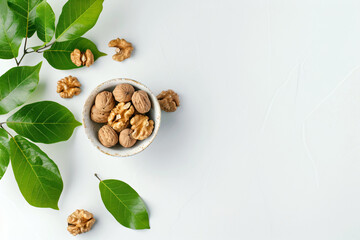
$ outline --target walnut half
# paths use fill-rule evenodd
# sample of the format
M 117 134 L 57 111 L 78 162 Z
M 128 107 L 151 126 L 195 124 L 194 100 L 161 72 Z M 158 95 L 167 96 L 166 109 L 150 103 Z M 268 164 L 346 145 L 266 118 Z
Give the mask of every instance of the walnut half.
M 82 209 L 80 210 L 78 209 L 69 216 L 67 220 L 68 221 L 68 225 L 67 229 L 71 234 L 75 236 L 82 233 L 87 232 L 89 231 L 95 222 L 95 220 L 92 213 Z
M 79 95 L 81 91 L 80 86 L 81 88 L 81 85 L 77 78 L 70 75 L 70 76 L 64 78 L 58 81 L 57 89 L 57 93 L 59 93 L 61 98 L 71 98 L 75 95 Z

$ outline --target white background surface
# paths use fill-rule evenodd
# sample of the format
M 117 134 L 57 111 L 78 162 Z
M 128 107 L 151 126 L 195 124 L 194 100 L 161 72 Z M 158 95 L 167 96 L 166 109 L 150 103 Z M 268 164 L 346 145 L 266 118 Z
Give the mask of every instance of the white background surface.
M 98 24 L 84 36 L 95 42 L 101 51 L 109 53 L 87 69 L 65 71 L 53 70 L 45 60 L 41 72 L 41 83 L 29 101 L 52 100 L 65 105 L 81 120 L 82 105 L 91 90 L 104 81 L 118 77 L 128 77 L 142 82 L 156 93 L 168 88 L 176 90 L 181 96 L 181 106 L 177 112 L 163 115 L 161 128 L 153 144 L 139 155 L 123 159 L 106 156 L 93 147 L 87 139 L 82 127 L 77 128 L 71 140 L 61 143 L 41 146 L 59 166 L 64 182 L 64 189 L 59 202 L 60 211 L 30 207 L 21 195 L 10 167 L 0 182 L 0 240 L 37 239 L 75 239 L 66 230 L 66 218 L 74 209 L 83 208 L 94 213 L 97 222 L 92 231 L 75 238 L 94 240 L 104 239 L 149 240 L 196 240 L 200 239 L 293 240 L 351 240 L 360 238 L 360 31 L 360 2 L 356 0 L 192 0 L 173 1 L 163 0 L 106 0 Z M 147 204 L 150 214 L 150 230 L 136 231 L 124 228 L 107 212 L 101 201 L 95 171 L 104 179 L 113 178 L 123 180 L 137 190 Z M 57 80 L 70 74 L 78 77 L 83 85 L 82 94 L 70 100 L 61 99 L 55 92 Z M 122 63 L 111 60 L 113 50 L 107 47 L 108 40 L 121 36 L 133 43 L 135 48 L 134 56 Z M 0 74 L 14 66 L 14 61 L 0 61 Z M 58 17 L 65 1 L 50 1 Z M 35 65 L 42 57 L 28 55 L 23 64 Z

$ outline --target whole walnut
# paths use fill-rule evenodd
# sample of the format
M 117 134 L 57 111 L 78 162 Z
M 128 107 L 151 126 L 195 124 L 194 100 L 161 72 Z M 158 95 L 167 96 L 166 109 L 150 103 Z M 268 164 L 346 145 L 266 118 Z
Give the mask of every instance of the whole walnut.
M 135 131 L 132 133 L 132 137 L 138 140 L 143 140 L 150 136 L 153 130 L 154 126 L 154 122 L 153 120 L 149 120 L 149 117 L 148 116 L 137 114 L 139 115 L 136 115 L 131 119 L 130 124 L 132 125 L 131 128 L 131 129 Z
M 129 84 L 123 83 L 125 84 L 121 84 L 117 85 L 113 91 L 113 94 L 116 101 L 121 102 L 127 102 L 131 101 L 133 93 L 135 92 L 135 90 L 133 86 Z
M 112 93 L 108 91 L 104 91 L 102 92 L 98 93 L 95 99 L 95 105 L 98 110 L 104 112 L 109 112 L 113 109 L 115 105 L 115 101 Z
M 94 63 L 94 56 L 90 49 L 88 49 L 84 52 L 82 52 L 78 49 L 74 49 L 70 56 L 71 60 L 76 66 L 81 67 L 79 66 L 84 66 L 88 67 Z
M 91 109 L 91 118 L 94 122 L 99 123 L 107 123 L 108 121 L 108 116 L 110 115 L 110 111 L 107 112 L 101 111 L 94 105 Z
M 70 215 L 67 220 L 68 221 L 68 225 L 67 229 L 71 234 L 75 236 L 82 233 L 87 232 L 89 231 L 95 222 L 95 220 L 92 213 L 89 212 L 85 210 L 81 209 L 82 210 L 77 210 Z
M 123 147 L 128 148 L 133 146 L 137 141 L 137 140 L 132 137 L 133 130 L 128 128 L 126 128 L 120 132 L 119 138 L 119 142 Z
M 116 132 L 113 128 L 108 125 L 105 125 L 99 130 L 98 134 L 98 138 L 101 144 L 106 147 L 111 147 L 117 144 L 118 142 L 118 136 Z
M 131 102 L 125 103 L 121 102 L 111 111 L 109 116 L 108 119 L 108 123 L 112 128 L 118 132 L 122 131 L 124 129 L 129 125 L 129 121 L 134 112 L 134 108 L 131 104 Z
M 146 92 L 142 90 L 141 90 L 134 92 L 134 93 L 132 97 L 132 102 L 135 108 L 138 112 L 143 114 L 148 112 L 151 108 L 151 102 Z
M 172 112 L 176 111 L 178 106 L 180 106 L 180 102 L 178 94 L 176 93 L 172 90 L 166 90 L 168 91 L 163 91 L 157 96 L 161 109 L 166 112 Z

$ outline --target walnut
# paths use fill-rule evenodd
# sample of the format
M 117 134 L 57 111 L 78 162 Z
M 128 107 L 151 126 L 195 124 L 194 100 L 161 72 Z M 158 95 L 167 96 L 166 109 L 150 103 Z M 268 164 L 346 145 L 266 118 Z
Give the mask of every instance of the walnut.
M 121 84 L 117 85 L 113 91 L 113 95 L 114 95 L 116 101 L 121 102 L 127 102 L 131 101 L 132 96 L 135 91 L 134 87 L 132 85 L 124 83 L 125 84 Z
M 132 137 L 133 130 L 128 128 L 126 128 L 120 132 L 119 138 L 119 142 L 123 147 L 128 148 L 132 147 L 137 141 L 137 140 Z
M 95 99 L 95 105 L 97 109 L 103 112 L 109 112 L 113 109 L 115 105 L 115 101 L 112 93 L 108 91 L 105 91 L 98 93 Z
M 101 111 L 94 105 L 91 109 L 91 118 L 94 122 L 99 123 L 107 123 L 108 121 L 108 116 L 110 115 L 110 111 L 107 112 Z
M 83 54 L 79 49 L 75 49 L 71 54 L 70 56 L 71 60 L 76 66 L 81 67 L 79 66 L 84 66 L 88 67 L 94 63 L 94 56 L 90 49 L 87 49 Z
M 115 52 L 116 50 L 116 54 L 112 57 L 114 61 L 115 60 L 120 62 L 130 57 L 133 50 L 132 44 L 128 42 L 124 39 L 116 38 L 118 39 L 111 40 L 108 45 L 110 47 L 116 47 Z
M 81 91 L 80 86 L 81 88 L 81 85 L 76 77 L 74 77 L 70 75 L 70 76 L 64 78 L 58 81 L 57 89 L 57 93 L 60 93 L 60 97 L 65 98 L 71 98 L 75 95 L 79 95 Z
M 164 111 L 169 112 L 173 112 L 177 110 L 177 108 L 180 104 L 179 95 L 172 90 L 168 90 L 166 91 L 162 91 L 157 97 L 158 100 L 161 108 Z
M 82 55 L 81 51 L 78 49 L 74 49 L 74 50 L 70 55 L 71 60 L 75 65 L 79 67 L 80 66 L 82 65 L 81 57 Z
M 108 125 L 104 125 L 99 131 L 98 134 L 98 138 L 101 144 L 106 147 L 111 147 L 117 144 L 118 142 L 118 136 L 114 129 L 112 128 Z
M 131 119 L 130 124 L 132 125 L 131 128 L 131 129 L 135 131 L 132 133 L 132 137 L 138 140 L 143 140 L 150 136 L 153 130 L 154 126 L 154 122 L 153 120 L 149 120 L 149 117 L 144 115 L 138 115 L 140 114 L 136 115 Z
M 81 209 L 82 210 L 77 210 L 70 215 L 68 217 L 67 222 L 68 220 L 68 225 L 67 229 L 71 234 L 75 236 L 82 233 L 87 232 L 89 231 L 95 222 L 95 220 L 92 213 L 89 212 L 85 210 Z
M 134 112 L 134 108 L 131 104 L 130 102 L 126 103 L 121 102 L 111 111 L 109 116 L 108 119 L 108 123 L 112 128 L 118 132 L 119 132 L 126 128 L 129 124 L 130 117 L 132 116 Z
M 151 108 L 151 102 L 146 92 L 142 90 L 139 90 L 134 93 L 132 97 L 132 102 L 135 108 L 138 112 L 143 114 L 148 112 Z

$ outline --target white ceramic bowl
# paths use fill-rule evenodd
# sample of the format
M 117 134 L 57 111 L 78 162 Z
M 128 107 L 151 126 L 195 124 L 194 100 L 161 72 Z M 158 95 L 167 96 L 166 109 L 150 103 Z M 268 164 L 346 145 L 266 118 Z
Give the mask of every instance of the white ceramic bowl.
M 158 132 L 160 126 L 161 118 L 161 111 L 160 106 L 156 97 L 147 87 L 137 81 L 125 78 L 118 78 L 111 80 L 107 81 L 101 84 L 95 88 L 87 99 L 84 105 L 83 112 L 83 124 L 86 133 L 89 139 L 95 147 L 104 153 L 113 156 L 121 157 L 125 157 L 133 155 L 138 153 L 142 151 L 150 145 L 156 136 Z M 105 147 L 99 142 L 98 137 L 98 131 L 104 124 L 95 123 L 91 119 L 90 114 L 91 108 L 94 104 L 96 95 L 103 91 L 108 91 L 112 92 L 116 85 L 120 84 L 125 83 L 131 84 L 136 90 L 142 90 L 148 93 L 150 99 L 152 104 L 152 107 L 150 111 L 147 115 L 154 121 L 154 129 L 151 135 L 147 138 L 145 140 L 139 141 L 131 148 L 125 148 L 118 144 L 113 147 L 109 148 Z

